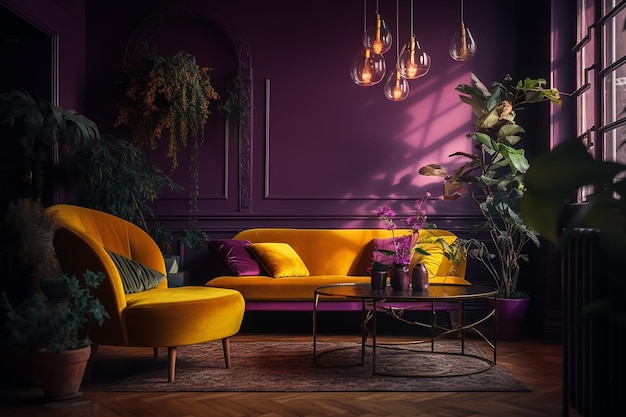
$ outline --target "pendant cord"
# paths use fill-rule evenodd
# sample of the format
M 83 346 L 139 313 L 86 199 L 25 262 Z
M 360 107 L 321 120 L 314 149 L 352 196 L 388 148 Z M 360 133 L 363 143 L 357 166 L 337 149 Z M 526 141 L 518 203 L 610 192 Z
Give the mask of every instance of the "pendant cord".
M 413 0 L 411 0 L 410 7 L 410 25 L 411 35 L 413 35 L 415 34 L 414 29 L 414 4 Z
M 461 22 L 465 21 L 464 20 L 464 13 L 463 0 L 460 1 L 461 5 L 461 14 L 460 12 Z
M 400 51 L 399 48 L 399 0 L 397 0 L 396 3 L 396 39 L 395 43 L 396 43 L 397 56 L 396 65 L 396 69 L 398 68 L 399 62 Z
M 364 0 L 364 32 L 368 31 L 367 30 L 367 0 Z

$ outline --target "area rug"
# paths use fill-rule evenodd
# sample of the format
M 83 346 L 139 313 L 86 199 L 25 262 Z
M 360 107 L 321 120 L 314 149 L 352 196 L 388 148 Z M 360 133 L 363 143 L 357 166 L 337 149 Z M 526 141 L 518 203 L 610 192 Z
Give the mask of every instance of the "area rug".
M 371 345 L 366 347 L 363 364 L 361 364 L 361 343 L 337 342 L 317 342 L 318 361 L 313 363 L 313 342 L 269 341 L 265 342 L 231 342 L 232 367 L 227 370 L 224 365 L 221 343 L 216 342 L 178 348 L 175 383 L 167 383 L 167 359 L 165 355 L 146 361 L 140 369 L 134 368 L 131 375 L 113 384 L 108 391 L 145 392 L 366 392 L 388 391 L 407 392 L 528 392 L 528 388 L 518 380 L 502 365 L 489 366 L 482 360 L 457 354 L 460 350 L 460 341 L 438 342 L 435 347 L 438 353 L 430 353 L 430 343 L 377 346 L 376 375 L 372 373 L 372 354 Z M 490 357 L 479 347 L 466 343 L 464 352 L 483 357 Z M 458 373 L 472 373 L 464 376 L 450 376 Z

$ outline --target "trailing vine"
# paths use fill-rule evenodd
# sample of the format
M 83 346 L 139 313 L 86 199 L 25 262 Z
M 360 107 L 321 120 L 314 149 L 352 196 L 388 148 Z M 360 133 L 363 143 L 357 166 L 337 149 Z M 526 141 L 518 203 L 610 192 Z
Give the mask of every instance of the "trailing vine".
M 115 104 L 118 114 L 113 126 L 129 125 L 131 132 L 132 142 L 140 147 L 148 147 L 155 149 L 165 130 L 169 131 L 167 155 L 172 161 L 172 173 L 178 166 L 178 154 L 181 148 L 186 148 L 192 139 L 189 169 L 190 180 L 189 203 L 191 233 L 197 233 L 197 221 L 193 214 L 197 213 L 197 201 L 199 193 L 198 174 L 199 167 L 198 152 L 204 137 L 204 126 L 210 113 L 209 107 L 212 100 L 218 100 L 219 96 L 213 87 L 208 74 L 209 68 L 198 66 L 194 56 L 182 51 L 170 58 L 149 54 L 136 65 L 124 67 L 121 80 L 118 84 L 120 90 Z
M 128 125 L 131 129 L 132 141 L 139 146 L 148 146 L 153 150 L 161 138 L 165 130 L 169 130 L 169 138 L 167 155 L 172 161 L 172 170 L 178 166 L 178 153 L 181 148 L 187 146 L 189 138 L 201 143 L 204 136 L 204 126 L 210 113 L 209 107 L 211 100 L 218 100 L 219 96 L 211 84 L 208 72 L 210 68 L 197 66 L 194 56 L 181 51 L 172 57 L 168 58 L 152 54 L 148 55 L 135 66 L 125 66 L 119 84 L 121 91 L 115 103 L 118 113 L 114 126 Z

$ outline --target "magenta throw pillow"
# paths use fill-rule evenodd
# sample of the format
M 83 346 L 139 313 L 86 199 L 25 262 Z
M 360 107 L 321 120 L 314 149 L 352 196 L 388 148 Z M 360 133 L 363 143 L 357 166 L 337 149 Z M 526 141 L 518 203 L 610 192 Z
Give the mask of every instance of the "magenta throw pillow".
M 209 249 L 213 254 L 217 261 L 222 263 L 228 269 L 223 273 L 231 272 L 231 275 L 241 276 L 262 275 L 262 269 L 257 261 L 252 255 L 248 248 L 252 242 L 246 240 L 230 239 L 212 239 L 208 241 Z

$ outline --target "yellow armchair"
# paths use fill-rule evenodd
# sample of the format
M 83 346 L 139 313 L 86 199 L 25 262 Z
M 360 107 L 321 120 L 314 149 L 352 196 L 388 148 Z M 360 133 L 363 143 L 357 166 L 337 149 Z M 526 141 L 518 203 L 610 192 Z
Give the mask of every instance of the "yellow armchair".
M 90 338 L 94 343 L 91 360 L 93 364 L 98 344 L 137 347 L 152 347 L 157 355 L 159 347 L 168 347 L 168 381 L 173 382 L 175 377 L 176 347 L 221 339 L 226 366 L 230 367 L 229 337 L 237 333 L 240 328 L 245 308 L 244 299 L 237 290 L 203 287 L 186 287 L 168 288 L 166 278 L 155 288 L 126 295 L 120 274 L 108 251 L 116 253 L 166 275 L 163 257 L 157 245 L 147 233 L 130 222 L 106 213 L 82 207 L 62 204 L 50 207 L 46 210 L 60 226 L 55 235 L 54 244 L 59 261 L 64 272 L 80 277 L 85 270 L 105 273 L 105 282 L 95 291 L 111 317 L 101 326 L 90 326 Z

